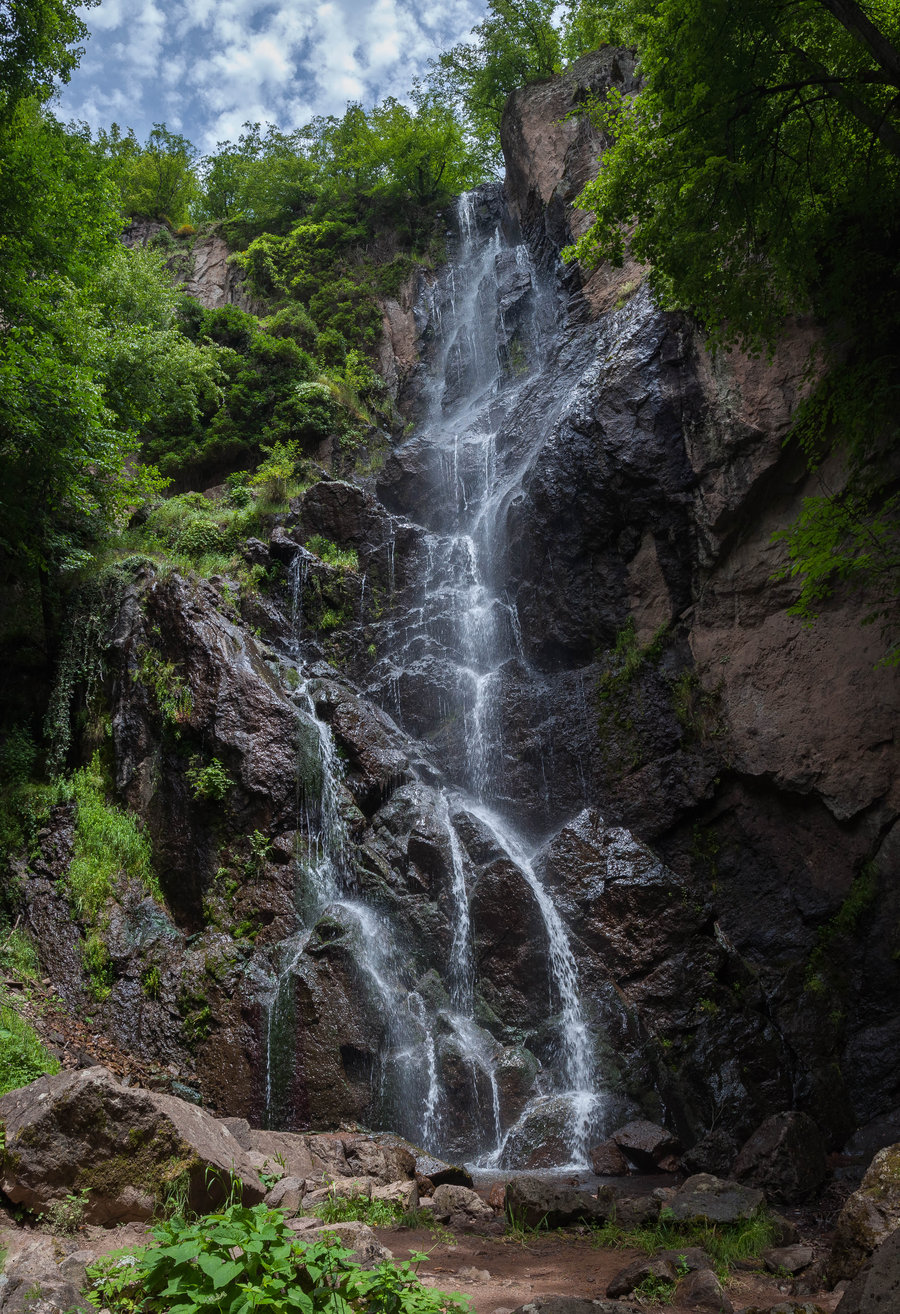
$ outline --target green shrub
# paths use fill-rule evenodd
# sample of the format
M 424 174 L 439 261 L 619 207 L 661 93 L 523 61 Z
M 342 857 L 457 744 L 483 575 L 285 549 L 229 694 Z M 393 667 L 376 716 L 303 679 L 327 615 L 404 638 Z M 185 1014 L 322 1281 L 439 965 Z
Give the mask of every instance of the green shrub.
M 359 1221 L 374 1227 L 390 1227 L 396 1225 L 401 1212 L 400 1207 L 391 1202 L 382 1200 L 373 1200 L 363 1195 L 341 1196 L 332 1194 L 329 1199 L 314 1207 L 312 1211 L 326 1223 L 334 1223 L 348 1221 Z
M 220 802 L 224 799 L 234 782 L 218 758 L 214 758 L 205 766 L 200 766 L 198 758 L 193 758 L 190 766 L 186 772 L 186 777 L 195 799 L 199 801 L 211 801 Z
M 661 1249 L 680 1250 L 691 1247 L 701 1247 L 711 1256 L 720 1278 L 725 1278 L 732 1267 L 740 1261 L 756 1257 L 772 1243 L 776 1231 L 771 1217 L 764 1208 L 757 1210 L 750 1218 L 734 1224 L 690 1223 L 676 1221 L 664 1207 L 655 1226 L 626 1229 L 617 1224 L 614 1216 L 601 1226 L 593 1230 L 592 1245 L 603 1248 L 639 1249 L 650 1255 Z
M 188 1223 L 180 1216 L 157 1225 L 153 1231 L 157 1246 L 109 1254 L 88 1267 L 89 1301 L 116 1314 L 195 1314 L 200 1308 L 213 1314 L 246 1314 L 264 1307 L 277 1312 L 295 1311 L 310 1314 L 468 1314 L 467 1298 L 446 1295 L 421 1285 L 413 1266 L 426 1257 L 414 1254 L 412 1261 L 396 1265 L 387 1261 L 368 1271 L 358 1266 L 347 1249 L 327 1239 L 305 1244 L 287 1227 L 282 1213 L 259 1204 L 250 1209 L 233 1203 L 219 1213 Z
M 345 570 L 358 571 L 359 566 L 357 553 L 355 549 L 341 547 L 320 535 L 313 535 L 307 541 L 305 546 L 326 564 Z
M 14 1089 L 27 1085 L 42 1075 L 57 1073 L 60 1069 L 59 1061 L 47 1051 L 33 1027 L 11 1006 L 0 1003 L 0 1096 Z

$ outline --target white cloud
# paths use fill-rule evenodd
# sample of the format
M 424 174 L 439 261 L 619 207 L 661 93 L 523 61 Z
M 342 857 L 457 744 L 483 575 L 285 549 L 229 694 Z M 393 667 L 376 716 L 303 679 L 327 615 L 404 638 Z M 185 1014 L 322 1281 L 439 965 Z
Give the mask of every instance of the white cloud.
M 315 114 L 342 114 L 348 99 L 370 104 L 389 95 L 405 97 L 415 76 L 425 74 L 428 59 L 463 38 L 484 13 L 484 0 L 371 0 L 156 0 L 103 0 L 103 5 L 84 14 L 93 35 L 84 58 L 61 99 L 63 114 L 87 119 L 95 127 L 106 125 L 114 117 L 144 136 L 154 121 L 166 120 L 206 150 L 218 140 L 236 137 L 245 121 L 273 122 L 287 129 L 303 125 Z

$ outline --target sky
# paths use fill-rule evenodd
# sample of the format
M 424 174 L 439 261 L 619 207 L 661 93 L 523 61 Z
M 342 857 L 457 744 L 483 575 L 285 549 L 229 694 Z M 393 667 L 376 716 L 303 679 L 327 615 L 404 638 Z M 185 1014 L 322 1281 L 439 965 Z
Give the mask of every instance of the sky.
M 81 64 L 62 91 L 55 111 L 61 119 L 86 121 L 93 130 L 117 122 L 121 128 L 133 127 L 142 141 L 157 121 L 186 136 L 204 152 L 221 140 L 236 140 L 245 121 L 275 124 L 284 131 L 298 128 L 318 114 L 342 114 L 349 99 L 369 105 L 389 94 L 404 98 L 415 76 L 425 73 L 429 59 L 467 36 L 486 8 L 482 0 L 297 0 L 102 0 L 100 7 L 81 12 L 91 32 Z

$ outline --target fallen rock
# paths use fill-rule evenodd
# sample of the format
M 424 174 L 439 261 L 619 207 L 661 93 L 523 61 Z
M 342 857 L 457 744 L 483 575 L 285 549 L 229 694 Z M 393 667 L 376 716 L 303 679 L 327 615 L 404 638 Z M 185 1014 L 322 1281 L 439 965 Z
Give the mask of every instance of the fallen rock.
M 814 1257 L 814 1251 L 812 1247 L 800 1245 L 772 1248 L 765 1250 L 762 1257 L 766 1268 L 772 1272 L 784 1272 L 794 1275 L 804 1271 L 812 1264 Z
M 603 1222 L 611 1213 L 613 1206 L 613 1194 L 609 1187 L 601 1187 L 595 1197 L 586 1192 L 552 1182 L 536 1176 L 522 1175 L 506 1186 L 506 1213 L 522 1226 L 555 1228 L 577 1223 Z
M 820 1129 L 810 1116 L 800 1111 L 788 1111 L 771 1116 L 757 1129 L 740 1150 L 732 1169 L 735 1179 L 763 1189 L 768 1198 L 777 1203 L 789 1205 L 802 1203 L 817 1193 L 827 1176 L 826 1146 Z
M 439 1222 L 445 1223 L 452 1229 L 483 1232 L 497 1232 L 503 1230 L 503 1222 L 496 1217 L 493 1210 L 475 1191 L 463 1186 L 442 1184 L 435 1189 L 431 1207 L 434 1218 Z
M 64 1274 L 53 1258 L 50 1238 L 42 1238 L 25 1248 L 7 1262 L 0 1276 L 0 1313 L 5 1314 L 68 1314 L 75 1311 L 92 1312 L 93 1308 L 80 1294 L 85 1269 L 79 1264 L 73 1273 Z
M 900 1229 L 890 1235 L 872 1256 L 846 1289 L 837 1308 L 837 1314 L 889 1314 L 900 1309 Z
M 619 1225 L 627 1230 L 654 1224 L 659 1217 L 661 1206 L 660 1200 L 651 1195 L 637 1196 L 621 1196 L 617 1194 L 614 1201 L 614 1210 L 615 1220 Z
M 172 1096 L 124 1086 L 105 1068 L 94 1067 L 45 1077 L 0 1099 L 0 1119 L 5 1125 L 5 1150 L 0 1161 L 0 1187 L 12 1201 L 34 1212 L 45 1212 L 50 1203 L 85 1189 L 89 1191 L 84 1221 L 96 1223 L 146 1220 L 150 1209 L 163 1200 L 178 1182 L 186 1187 L 188 1206 L 200 1213 L 209 1212 L 228 1198 L 234 1178 L 240 1182 L 244 1204 L 256 1204 L 264 1195 L 253 1160 L 223 1125 L 199 1107 Z
M 393 1258 L 393 1252 L 379 1242 L 373 1230 L 367 1224 L 351 1221 L 318 1226 L 309 1230 L 303 1235 L 334 1236 L 351 1251 L 356 1262 L 365 1268 L 370 1268 L 382 1262 Z
M 504 1184 L 496 1183 L 490 1190 L 487 1201 L 490 1207 L 497 1213 L 501 1213 L 505 1210 L 506 1196 L 506 1188 Z
M 698 1247 L 686 1247 L 688 1248 L 662 1251 L 655 1257 L 668 1260 L 676 1266 L 683 1273 L 685 1269 L 690 1272 L 713 1268 L 713 1261 L 706 1251 Z
M 676 1138 L 664 1128 L 643 1119 L 631 1121 L 612 1135 L 611 1139 L 635 1167 L 642 1171 L 652 1172 L 659 1169 L 666 1171 L 673 1170 L 682 1147 Z M 663 1162 L 669 1163 L 671 1167 L 663 1168 Z
M 743 1186 L 734 1181 L 724 1180 L 708 1174 L 698 1174 L 686 1180 L 673 1196 L 668 1206 L 676 1220 L 689 1222 L 734 1223 L 748 1219 L 764 1201 L 763 1192 L 757 1189 Z
M 294 1214 L 299 1211 L 303 1197 L 304 1189 L 304 1182 L 290 1175 L 277 1181 L 265 1197 L 265 1202 L 269 1207 L 281 1209 L 285 1214 Z
M 245 1148 L 261 1155 L 268 1160 L 271 1168 L 281 1165 L 287 1176 L 303 1180 L 314 1172 L 314 1163 L 309 1144 L 310 1138 L 294 1133 L 248 1128 L 246 1141 L 239 1136 L 235 1136 Z
M 419 1193 L 416 1179 L 408 1179 L 383 1186 L 374 1186 L 371 1195 L 372 1200 L 381 1200 L 401 1206 L 403 1212 L 409 1212 L 419 1208 Z
M 607 1140 L 590 1150 L 590 1159 L 593 1172 L 599 1176 L 619 1176 L 627 1174 L 630 1170 L 630 1164 L 617 1144 L 612 1140 Z
M 828 1283 L 831 1287 L 843 1278 L 853 1278 L 867 1260 L 900 1225 L 900 1144 L 881 1149 L 875 1156 L 858 1190 L 847 1198 L 837 1220 L 827 1270 Z
M 661 1257 L 650 1258 L 644 1257 L 633 1262 L 622 1269 L 608 1283 L 606 1293 L 609 1298 L 618 1298 L 629 1294 L 648 1277 L 674 1283 L 677 1278 L 677 1271 L 674 1263 Z
M 714 1272 L 709 1269 L 698 1269 L 688 1274 L 677 1286 L 676 1299 L 678 1303 L 688 1309 L 710 1310 L 714 1314 L 734 1314 L 734 1308 Z

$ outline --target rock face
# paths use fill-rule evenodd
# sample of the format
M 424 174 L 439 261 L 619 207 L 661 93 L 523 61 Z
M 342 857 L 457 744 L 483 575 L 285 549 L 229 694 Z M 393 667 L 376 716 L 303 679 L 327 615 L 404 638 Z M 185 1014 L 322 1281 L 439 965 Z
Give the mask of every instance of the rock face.
M 877 1314 L 900 1307 L 900 1230 L 895 1230 L 880 1246 L 850 1284 L 838 1304 L 836 1314 Z

